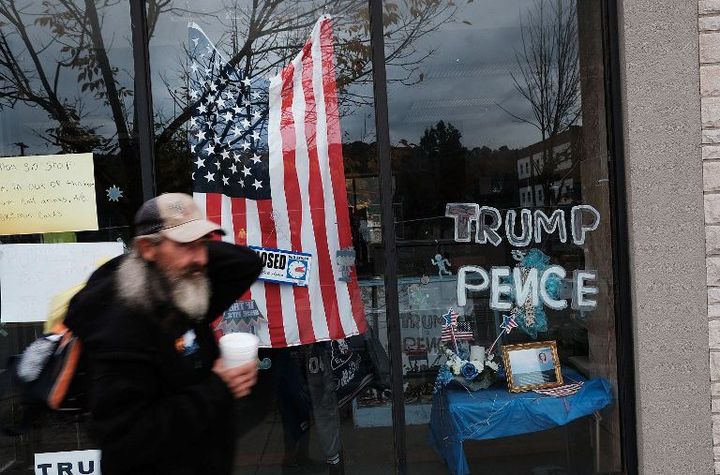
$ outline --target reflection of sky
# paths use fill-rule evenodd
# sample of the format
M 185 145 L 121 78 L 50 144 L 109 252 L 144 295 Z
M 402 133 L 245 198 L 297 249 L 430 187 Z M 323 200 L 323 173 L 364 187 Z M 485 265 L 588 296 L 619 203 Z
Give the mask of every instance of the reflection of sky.
M 530 112 L 528 103 L 514 88 L 510 72 L 518 73 L 514 54 L 522 45 L 519 33 L 519 17 L 532 4 L 531 0 L 486 0 L 471 3 L 458 12 L 455 23 L 446 26 L 424 38 L 417 46 L 418 51 L 426 52 L 434 47 L 435 52 L 421 64 L 420 69 L 426 78 L 417 85 L 409 86 L 393 83 L 388 86 L 391 141 L 395 144 L 401 139 L 417 143 L 424 130 L 442 120 L 452 123 L 463 135 L 462 144 L 469 148 L 486 145 L 492 148 L 501 146 L 520 147 L 538 141 L 538 133 L 533 127 L 518 122 L 500 108 L 499 105 L 521 117 L 528 117 Z M 387 76 L 392 79 L 402 76 L 400 68 L 390 67 Z M 469 21 L 471 26 L 462 22 Z
M 514 53 L 521 45 L 518 31 L 519 15 L 532 4 L 532 0 L 478 0 L 464 6 L 457 14 L 454 23 L 445 24 L 416 43 L 417 54 L 422 55 L 434 48 L 434 53 L 419 65 L 425 79 L 417 85 L 388 84 L 391 137 L 393 144 L 402 139 L 417 143 L 424 130 L 440 120 L 449 121 L 462 132 L 464 146 L 523 146 L 537 141 L 537 134 L 531 126 L 519 123 L 501 110 L 498 104 L 521 116 L 528 116 L 528 104 L 514 89 L 508 72 L 514 69 Z M 151 41 L 151 61 L 154 107 L 166 121 L 180 112 L 180 106 L 173 104 L 168 88 L 178 89 L 184 86 L 181 73 L 185 58 L 183 47 L 186 41 L 188 20 L 199 23 L 211 39 L 227 49 L 230 43 L 229 24 L 232 19 L 231 11 L 221 8 L 222 0 L 209 0 L 196 7 L 197 2 L 175 1 L 173 7 L 200 10 L 200 14 L 185 13 L 178 15 L 166 13 L 161 16 Z M 37 133 L 55 125 L 42 109 L 17 104 L 13 110 L 4 110 L 0 128 L 0 155 L 13 155 L 19 153 L 15 141 L 29 144 L 28 154 L 51 153 L 56 151 L 37 137 Z M 106 10 L 103 32 L 113 66 L 120 68 L 119 77 L 124 86 L 132 88 L 132 57 L 129 45 L 130 35 L 129 7 L 123 3 Z M 98 127 L 103 136 L 111 136 L 116 132 L 108 106 L 88 92 L 81 92 L 77 80 L 77 70 L 60 76 L 59 88 L 71 103 L 76 96 L 84 98 L 86 119 L 82 122 Z M 362 140 L 373 142 L 375 126 L 372 105 L 356 108 L 342 120 L 345 141 Z M 388 77 L 392 79 L 404 75 L 397 67 L 388 66 Z M 354 91 L 371 96 L 370 85 L 357 85 Z M 56 58 L 51 50 L 45 53 L 46 64 L 51 64 Z M 242 0 L 237 4 L 240 10 L 250 2 Z M 38 43 L 43 41 L 42 34 L 32 39 Z

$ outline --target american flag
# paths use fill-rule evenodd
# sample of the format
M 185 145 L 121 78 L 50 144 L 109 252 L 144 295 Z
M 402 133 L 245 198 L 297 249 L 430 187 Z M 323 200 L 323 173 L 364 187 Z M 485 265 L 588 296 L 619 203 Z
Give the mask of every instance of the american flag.
M 441 342 L 458 341 L 470 341 L 475 339 L 469 322 L 464 322 L 458 323 L 459 314 L 450 308 L 448 312 L 442 316 L 443 319 L 441 335 Z
M 510 316 L 507 315 L 503 316 L 503 321 L 500 325 L 501 329 L 505 330 L 505 333 L 510 334 L 512 330 L 513 329 L 518 327 L 518 324 L 514 316 Z
M 539 394 L 554 397 L 564 397 L 573 395 L 579 391 L 582 388 L 583 382 L 579 382 L 577 383 L 573 383 L 549 389 L 537 389 L 533 391 Z
M 190 121 L 189 138 L 194 161 L 193 174 L 194 198 L 208 218 L 219 223 L 228 234 L 222 239 L 239 244 L 307 253 L 313 257 L 306 287 L 257 281 L 240 300 L 253 300 L 264 318 L 255 329 L 263 347 L 283 347 L 344 338 L 364 332 L 367 327 L 357 279 L 354 272 L 348 280 L 346 260 L 338 257 L 353 249 L 345 183 L 335 75 L 331 17 L 323 16 L 317 21 L 308 40 L 298 55 L 271 80 L 245 75 L 229 65 L 197 25 L 189 24 L 189 99 L 199 102 Z

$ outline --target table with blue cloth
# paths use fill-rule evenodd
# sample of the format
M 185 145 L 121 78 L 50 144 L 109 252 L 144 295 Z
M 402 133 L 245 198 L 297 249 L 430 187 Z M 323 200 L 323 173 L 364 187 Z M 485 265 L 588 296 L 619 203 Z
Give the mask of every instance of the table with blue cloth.
M 430 426 L 431 443 L 443 458 L 452 475 L 465 475 L 470 473 L 463 447 L 464 440 L 486 440 L 535 432 L 562 426 L 582 417 L 591 415 L 611 404 L 613 400 L 611 386 L 606 379 L 593 379 L 587 380 L 575 371 L 563 367 L 564 383 L 584 381 L 577 394 L 561 397 L 542 395 L 531 391 L 522 393 L 509 393 L 505 379 L 499 380 L 489 388 L 472 392 L 459 386 L 449 385 L 434 395 L 431 413 Z

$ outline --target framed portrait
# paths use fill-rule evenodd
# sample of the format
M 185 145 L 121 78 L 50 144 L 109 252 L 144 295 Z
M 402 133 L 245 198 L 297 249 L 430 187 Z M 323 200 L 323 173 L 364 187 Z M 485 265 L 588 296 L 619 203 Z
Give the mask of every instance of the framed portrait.
M 563 379 L 555 341 L 543 341 L 523 344 L 507 345 L 502 346 L 502 354 L 507 376 L 508 388 L 510 392 L 522 392 L 537 389 L 551 388 L 563 385 Z

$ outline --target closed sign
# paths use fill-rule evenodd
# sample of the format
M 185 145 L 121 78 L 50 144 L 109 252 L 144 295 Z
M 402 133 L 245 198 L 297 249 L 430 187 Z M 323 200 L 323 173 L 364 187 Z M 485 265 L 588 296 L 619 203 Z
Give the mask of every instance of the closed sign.
M 94 450 L 71 451 L 59 452 L 39 453 L 35 454 L 35 475 L 86 475 L 90 474 L 97 475 L 101 475 L 100 465 L 101 451 L 92 449 Z
M 290 284 L 300 286 L 307 286 L 311 260 L 310 254 L 283 250 L 250 246 L 262 260 L 263 266 L 259 279 L 265 281 L 283 284 Z

